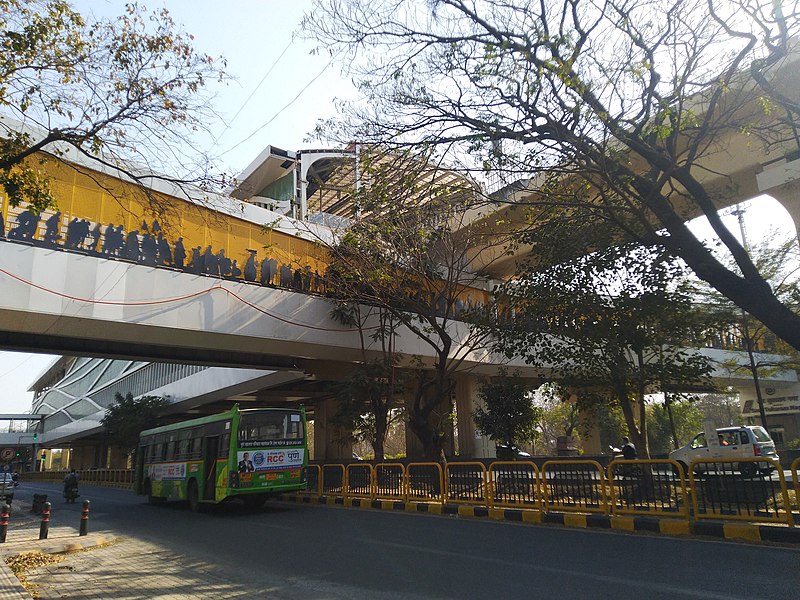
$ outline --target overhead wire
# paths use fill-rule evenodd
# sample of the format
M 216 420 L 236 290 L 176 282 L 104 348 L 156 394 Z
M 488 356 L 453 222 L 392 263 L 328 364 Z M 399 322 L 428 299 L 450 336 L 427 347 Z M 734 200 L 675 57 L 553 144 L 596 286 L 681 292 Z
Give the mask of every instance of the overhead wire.
M 284 49 L 278 57 L 272 64 L 262 78 L 249 95 L 231 119 L 225 123 L 225 128 L 219 135 L 214 137 L 214 142 L 217 144 L 222 137 L 231 127 L 233 123 L 263 84 L 294 42 L 294 38 L 291 38 Z
M 254 137 L 258 133 L 273 122 L 281 114 L 295 103 L 306 90 L 318 80 L 331 65 L 339 54 L 337 53 L 332 55 L 330 59 L 326 64 L 293 98 L 267 121 L 242 140 L 230 148 L 221 153 L 219 156 L 223 156 L 231 152 Z

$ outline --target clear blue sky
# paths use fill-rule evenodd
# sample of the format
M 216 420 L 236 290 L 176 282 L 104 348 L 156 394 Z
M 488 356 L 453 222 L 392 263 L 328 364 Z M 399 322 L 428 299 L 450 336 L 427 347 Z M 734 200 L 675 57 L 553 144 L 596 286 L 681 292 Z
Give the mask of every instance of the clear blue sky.
M 147 2 L 148 8 L 166 6 L 178 23 L 195 36 L 195 47 L 212 56 L 223 55 L 227 60 L 227 71 L 237 80 L 214 88 L 217 96 L 214 105 L 222 118 L 214 128 L 217 141 L 215 154 L 222 154 L 225 166 L 233 173 L 241 172 L 268 144 L 290 150 L 320 146 L 318 141 L 305 141 L 318 119 L 335 115 L 334 98 L 354 98 L 353 86 L 340 75 L 340 68 L 324 50 L 312 55 L 313 45 L 293 37 L 304 12 L 311 9 L 311 0 L 280 2 L 276 0 L 239 0 L 232 2 L 201 0 L 172 0 L 168 2 Z M 47 356 L 0 352 L 0 383 L 4 391 L 0 405 L 0 412 L 23 412 L 30 409 L 31 395 L 25 391 L 53 357 Z M 753 243 L 771 227 L 780 227 L 786 232 L 791 222 L 786 212 L 774 200 L 749 212 L 746 218 L 748 233 Z M 81 12 L 92 11 L 99 16 L 115 16 L 124 9 L 124 2 L 105 0 L 83 0 L 72 4 Z M 736 224 L 732 221 L 733 230 L 738 231 Z

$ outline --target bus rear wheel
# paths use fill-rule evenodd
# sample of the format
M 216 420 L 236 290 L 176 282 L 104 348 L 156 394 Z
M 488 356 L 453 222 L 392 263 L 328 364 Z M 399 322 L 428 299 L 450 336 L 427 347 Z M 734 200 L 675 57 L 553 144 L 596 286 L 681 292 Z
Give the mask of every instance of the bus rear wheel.
M 191 479 L 188 485 L 187 496 L 189 507 L 192 512 L 199 512 L 200 508 L 199 495 L 198 490 L 197 483 L 195 479 Z

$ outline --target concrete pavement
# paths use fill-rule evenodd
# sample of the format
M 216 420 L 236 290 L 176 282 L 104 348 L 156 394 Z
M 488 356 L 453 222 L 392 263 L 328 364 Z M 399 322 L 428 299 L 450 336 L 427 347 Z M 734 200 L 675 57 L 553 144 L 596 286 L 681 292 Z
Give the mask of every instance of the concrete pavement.
M 30 503 L 14 500 L 6 543 L 0 544 L 0 600 L 54 600 L 75 599 L 79 600 L 136 599 L 183 600 L 188 597 L 220 599 L 258 597 L 258 590 L 230 580 L 216 565 L 191 559 L 142 540 L 116 536 L 110 531 L 90 531 L 84 538 L 78 535 L 79 523 L 62 524 L 58 523 L 58 510 L 54 511 L 47 540 L 38 540 L 41 517 L 30 512 Z M 24 572 L 27 588 L 14 574 L 5 559 L 25 553 L 38 551 L 52 556 L 57 562 L 36 566 Z

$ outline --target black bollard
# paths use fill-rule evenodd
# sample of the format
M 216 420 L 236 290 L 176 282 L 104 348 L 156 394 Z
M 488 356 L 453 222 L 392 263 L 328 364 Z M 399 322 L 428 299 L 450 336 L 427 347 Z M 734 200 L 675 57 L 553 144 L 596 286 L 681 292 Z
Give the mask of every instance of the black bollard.
M 79 531 L 79 536 L 86 536 L 88 532 L 89 508 L 90 504 L 90 500 L 84 500 L 82 506 L 82 512 Z
M 49 531 L 49 526 L 51 506 L 51 502 L 45 502 L 43 507 L 42 514 L 42 520 L 40 526 L 39 539 L 47 539 Z
M 9 521 L 9 517 L 10 507 L 6 502 L 2 508 L 2 512 L 0 515 L 0 543 L 4 543 L 6 540 Z

